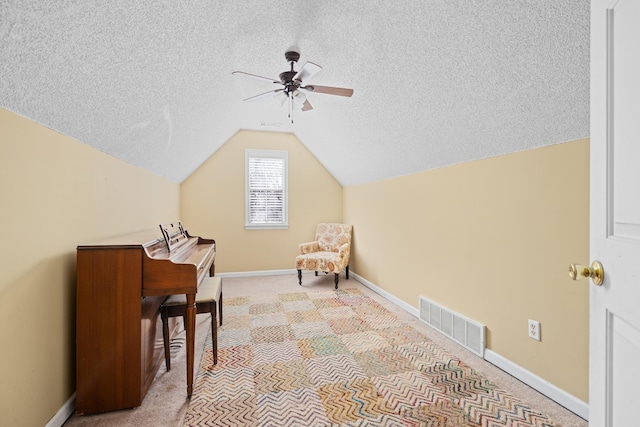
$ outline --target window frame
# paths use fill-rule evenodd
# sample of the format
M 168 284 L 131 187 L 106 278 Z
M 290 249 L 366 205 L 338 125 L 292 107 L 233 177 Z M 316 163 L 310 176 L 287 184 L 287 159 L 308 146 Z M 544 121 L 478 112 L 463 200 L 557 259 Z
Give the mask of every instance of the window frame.
M 262 229 L 288 229 L 288 151 L 284 150 L 245 149 L 245 229 L 251 230 Z M 251 158 L 263 158 L 280 159 L 284 161 L 283 182 L 283 218 L 282 222 L 276 223 L 250 223 L 250 211 L 251 209 L 250 200 L 249 163 Z

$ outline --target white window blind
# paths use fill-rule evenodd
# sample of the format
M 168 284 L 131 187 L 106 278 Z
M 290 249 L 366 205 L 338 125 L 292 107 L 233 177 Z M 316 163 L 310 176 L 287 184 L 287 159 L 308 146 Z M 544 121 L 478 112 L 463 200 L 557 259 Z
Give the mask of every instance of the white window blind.
M 287 213 L 287 152 L 272 150 L 246 150 L 246 228 L 287 228 Z

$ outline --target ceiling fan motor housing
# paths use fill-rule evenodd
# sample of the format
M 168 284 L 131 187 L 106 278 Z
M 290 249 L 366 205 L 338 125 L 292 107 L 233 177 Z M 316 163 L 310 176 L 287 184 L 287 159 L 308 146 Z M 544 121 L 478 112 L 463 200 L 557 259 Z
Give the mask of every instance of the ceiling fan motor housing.
M 293 81 L 293 77 L 298 73 L 295 71 L 286 71 L 279 74 L 279 77 L 283 84 L 285 84 L 289 83 Z
M 286 93 L 295 92 L 300 86 L 300 82 L 292 78 L 298 73 L 295 71 L 287 71 L 280 73 L 279 77 L 282 82 L 284 89 Z

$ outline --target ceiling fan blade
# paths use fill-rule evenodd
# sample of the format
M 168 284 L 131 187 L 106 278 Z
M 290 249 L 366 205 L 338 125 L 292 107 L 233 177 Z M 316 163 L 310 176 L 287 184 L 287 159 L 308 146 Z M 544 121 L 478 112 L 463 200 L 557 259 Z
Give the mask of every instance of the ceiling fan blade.
M 312 105 L 311 105 L 307 99 L 304 103 L 301 110 L 303 111 L 307 111 L 313 109 Z
M 300 88 L 306 90 L 318 93 L 322 93 L 326 94 L 350 97 L 353 95 L 353 89 L 345 88 L 333 87 L 313 85 L 308 85 Z
M 320 66 L 311 62 L 306 62 L 300 70 L 294 75 L 293 80 L 296 80 L 300 82 L 307 80 L 324 69 Z
M 252 74 L 240 71 L 235 71 L 231 74 L 238 75 L 239 75 L 259 80 L 266 81 L 274 83 L 282 84 L 279 80 L 266 77 L 264 77 Z
M 244 99 L 243 101 L 253 101 L 270 97 L 277 95 L 279 93 L 284 91 L 284 88 L 280 89 L 278 89 L 271 91 L 270 91 Z

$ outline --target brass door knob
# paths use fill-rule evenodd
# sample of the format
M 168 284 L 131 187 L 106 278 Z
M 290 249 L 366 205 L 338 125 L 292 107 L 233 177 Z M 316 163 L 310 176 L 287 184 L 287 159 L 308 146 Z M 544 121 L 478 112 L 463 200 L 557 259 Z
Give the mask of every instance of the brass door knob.
M 602 264 L 598 261 L 593 261 L 590 268 L 586 266 L 577 264 L 570 264 L 569 269 L 569 276 L 574 280 L 590 277 L 593 281 L 594 284 L 599 286 L 603 284 L 604 278 L 604 270 Z

